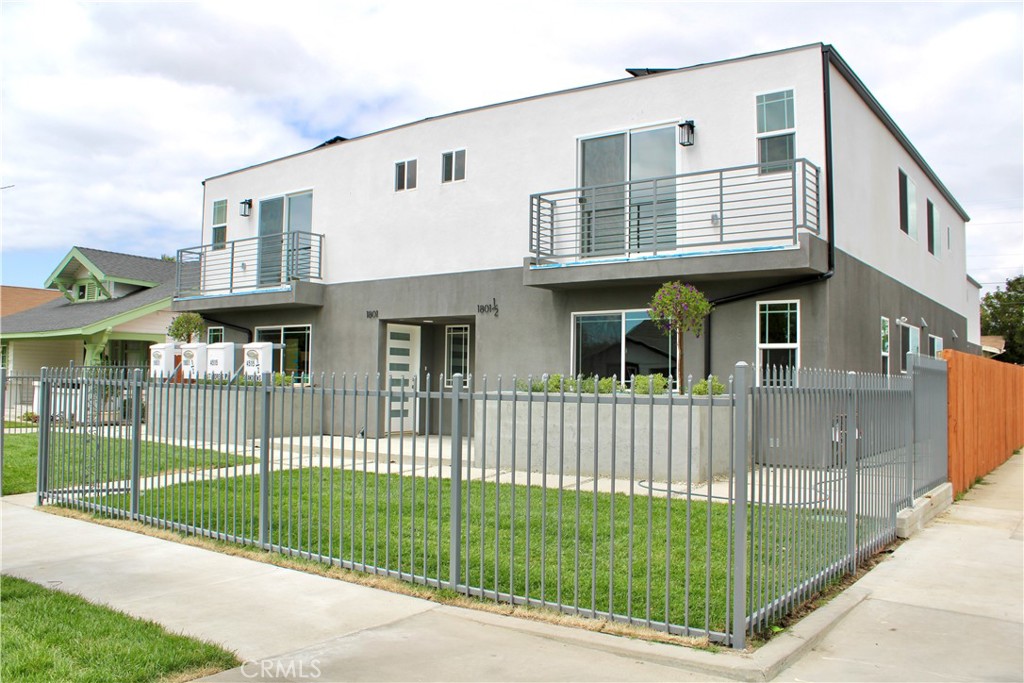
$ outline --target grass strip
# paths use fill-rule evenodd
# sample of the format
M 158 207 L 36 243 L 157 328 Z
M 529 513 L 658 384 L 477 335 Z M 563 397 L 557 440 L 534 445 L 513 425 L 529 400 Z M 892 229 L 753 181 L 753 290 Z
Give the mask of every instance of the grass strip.
M 170 680 L 184 681 L 238 666 L 240 662 L 236 656 L 215 645 L 168 632 L 157 624 L 128 616 L 120 612 L 90 603 L 80 597 L 45 588 L 34 583 L 8 576 L 0 576 L 0 600 L 3 616 L 0 626 L 3 648 L 0 676 L 1 680 L 26 683 L 60 681 L 79 683 L 121 681 L 126 683 Z
M 83 432 L 55 431 L 51 437 L 51 487 L 59 487 L 64 484 L 85 485 L 129 479 L 131 475 L 132 440 Z M 251 458 L 213 451 L 208 449 L 174 445 L 153 441 L 144 441 L 141 445 L 140 470 L 143 477 L 169 472 L 177 472 L 230 466 L 252 462 Z M 38 433 L 4 434 L 3 496 L 35 491 L 37 486 Z

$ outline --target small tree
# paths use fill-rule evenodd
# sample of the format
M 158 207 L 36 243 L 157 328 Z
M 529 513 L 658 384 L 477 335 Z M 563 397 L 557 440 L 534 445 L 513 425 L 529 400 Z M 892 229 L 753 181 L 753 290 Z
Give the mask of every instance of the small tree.
M 692 285 L 676 281 L 664 283 L 649 303 L 649 316 L 664 334 L 669 335 L 676 331 L 677 363 L 677 384 L 681 387 L 683 383 L 683 332 L 690 332 L 699 337 L 703 331 L 704 321 L 713 308 L 703 293 Z
M 202 316 L 194 312 L 186 312 L 175 317 L 172 321 L 167 331 L 169 336 L 175 340 L 181 342 L 191 342 L 199 338 L 206 327 Z

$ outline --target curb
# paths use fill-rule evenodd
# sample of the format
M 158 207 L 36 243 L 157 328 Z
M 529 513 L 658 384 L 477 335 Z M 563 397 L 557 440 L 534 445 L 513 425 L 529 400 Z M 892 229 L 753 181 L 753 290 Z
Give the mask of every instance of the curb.
M 725 648 L 715 651 L 706 651 L 683 646 L 637 640 L 622 636 L 583 630 L 541 622 L 528 621 L 518 617 L 487 613 L 451 606 L 438 606 L 438 610 L 459 618 L 506 629 L 529 633 L 547 639 L 682 669 L 693 673 L 704 674 L 741 681 L 762 682 L 770 680 L 818 644 L 845 616 L 870 595 L 870 591 L 853 585 L 754 652 L 737 652 Z

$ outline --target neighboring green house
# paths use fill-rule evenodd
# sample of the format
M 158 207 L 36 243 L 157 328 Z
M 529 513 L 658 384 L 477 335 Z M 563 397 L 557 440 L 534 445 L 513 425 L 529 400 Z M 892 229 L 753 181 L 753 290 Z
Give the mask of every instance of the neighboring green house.
M 11 374 L 22 375 L 37 374 L 42 367 L 66 367 L 70 363 L 92 365 L 104 364 L 147 366 L 149 344 L 166 341 L 166 330 L 174 315 L 169 309 L 175 286 L 175 264 L 164 260 L 74 246 L 45 282 L 43 287 L 60 291 L 64 296 L 33 308 L 0 318 L 0 339 L 4 365 Z

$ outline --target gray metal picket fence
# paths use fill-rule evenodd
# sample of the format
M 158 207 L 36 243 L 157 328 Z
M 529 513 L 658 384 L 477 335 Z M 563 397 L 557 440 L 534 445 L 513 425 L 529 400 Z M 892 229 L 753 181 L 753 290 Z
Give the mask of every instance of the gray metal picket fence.
M 549 376 L 506 379 L 426 377 L 422 387 L 379 376 L 322 376 L 303 386 L 266 375 L 259 382 L 149 380 L 142 372 L 88 378 L 67 369 L 44 370 L 40 378 L 38 502 L 82 509 L 491 600 L 634 624 L 738 647 L 895 538 L 895 515 L 919 490 L 944 477 L 945 456 L 935 435 L 915 436 L 915 416 L 942 413 L 936 399 L 916 390 L 917 375 L 886 377 L 819 371 L 772 371 L 758 387 L 742 362 L 720 395 L 694 395 L 692 382 L 684 391 L 657 393 L 656 381 L 636 377 L 629 388 L 611 380 L 566 379 Z M 74 410 L 97 397 L 118 410 Z M 932 380 L 942 374 L 940 366 L 921 362 Z

